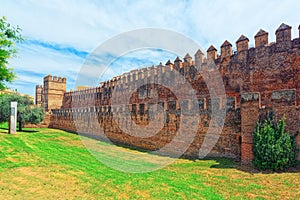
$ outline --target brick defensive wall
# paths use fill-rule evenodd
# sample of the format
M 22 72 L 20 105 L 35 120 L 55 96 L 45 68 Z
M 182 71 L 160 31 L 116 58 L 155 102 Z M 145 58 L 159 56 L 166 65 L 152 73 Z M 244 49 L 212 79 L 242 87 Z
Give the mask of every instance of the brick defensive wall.
M 159 65 L 128 72 L 102 83 L 97 87 L 78 91 L 64 92 L 58 110 L 57 99 L 55 101 L 55 109 L 52 108 L 50 127 L 83 133 L 93 137 L 108 138 L 115 143 L 153 151 L 161 148 L 168 144 L 176 137 L 183 115 L 187 115 L 192 112 L 199 112 L 199 120 L 197 133 L 184 156 L 196 158 L 210 124 L 212 108 L 216 108 L 216 112 L 226 109 L 226 113 L 224 125 L 218 141 L 208 156 L 240 158 L 243 163 L 250 163 L 252 159 L 252 133 L 259 115 L 273 108 L 277 118 L 285 116 L 287 123 L 287 130 L 292 134 L 300 130 L 300 26 L 298 38 L 292 39 L 291 32 L 292 27 L 282 23 L 275 33 L 276 37 L 276 42 L 269 43 L 268 38 L 269 33 L 260 29 L 255 36 L 255 47 L 249 48 L 249 39 L 242 34 L 236 42 L 236 51 L 232 51 L 232 44 L 226 40 L 221 46 L 220 56 L 214 46 L 210 46 L 205 57 L 199 49 L 194 56 L 194 60 L 188 53 L 182 60 L 178 57 L 173 62 L 169 61 L 164 65 L 160 63 Z M 162 128 L 153 136 L 146 138 L 126 134 L 120 127 L 146 126 L 153 120 L 151 117 L 157 118 L 164 123 Z M 201 71 L 212 71 L 217 69 L 221 76 L 225 88 L 226 98 L 216 98 L 222 91 L 213 91 L 217 95 L 212 96 Z M 171 83 L 165 82 L 165 85 L 155 84 L 161 81 L 173 79 L 177 81 L 188 82 L 196 92 L 196 98 L 190 99 L 190 91 L 180 91 L 182 88 L 174 88 Z M 157 115 L 151 116 L 152 111 L 156 112 L 162 108 L 165 114 L 161 116 Z M 176 96 L 172 91 L 179 90 L 180 97 Z M 213 75 L 210 79 L 213 83 L 218 84 Z M 184 141 L 173 141 L 179 146 Z M 50 105 L 47 101 L 52 101 L 48 98 L 44 103 Z M 300 145 L 300 136 L 296 140 Z M 177 149 L 170 149 L 170 154 Z M 130 95 L 129 102 L 125 97 Z M 183 109 L 190 112 L 184 114 Z M 215 68 L 211 61 L 215 63 Z

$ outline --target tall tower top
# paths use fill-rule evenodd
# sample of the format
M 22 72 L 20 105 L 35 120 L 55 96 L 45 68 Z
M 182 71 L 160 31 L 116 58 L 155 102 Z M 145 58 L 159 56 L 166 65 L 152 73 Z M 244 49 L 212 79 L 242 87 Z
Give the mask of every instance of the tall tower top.
M 263 35 L 268 35 L 268 32 L 264 31 L 266 30 L 260 29 L 254 37 L 257 38 L 255 37 L 265 36 Z
M 174 62 L 182 62 L 182 61 L 177 55 L 177 57 Z
M 187 53 L 184 58 L 184 60 L 191 59 L 193 58 L 188 54 L 190 53 Z
M 173 65 L 173 64 L 169 59 L 165 65 Z
M 268 32 L 264 31 L 266 30 L 260 29 L 254 37 L 255 41 L 255 47 L 262 47 L 268 45 Z
M 204 54 L 199 48 L 195 54 L 195 56 L 197 56 L 204 55 Z M 300 26 L 299 25 L 299 27 L 300 27 Z
M 184 58 L 184 62 L 188 65 L 192 65 L 192 57 L 188 54 L 190 53 L 187 53 Z
M 283 49 L 290 48 L 291 42 L 291 31 L 292 27 L 283 23 L 282 23 L 276 31 L 275 33 L 276 37 L 276 43 L 280 44 L 282 46 L 279 48 Z
M 284 23 L 282 23 L 276 31 L 275 33 L 280 32 L 278 31 L 283 31 L 289 29 L 293 28 L 292 27 Z
M 221 45 L 221 48 L 229 46 L 233 46 L 232 45 L 228 40 L 224 40 L 226 41 Z
M 212 45 L 208 48 L 207 52 L 213 51 L 217 51 L 217 49 Z
M 249 39 L 245 36 L 243 35 L 242 34 L 236 42 L 236 43 L 240 43 L 239 42 L 247 40 L 249 43 Z
M 210 58 L 215 60 L 217 57 L 217 50 L 212 44 L 207 51 L 207 58 Z

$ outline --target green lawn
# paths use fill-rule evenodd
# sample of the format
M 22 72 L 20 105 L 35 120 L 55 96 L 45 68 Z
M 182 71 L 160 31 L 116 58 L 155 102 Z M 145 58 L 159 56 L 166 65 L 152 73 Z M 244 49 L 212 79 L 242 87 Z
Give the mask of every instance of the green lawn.
M 285 198 L 300 199 L 300 173 L 251 173 L 241 170 L 237 164 L 227 159 L 211 160 L 200 160 L 194 161 L 182 159 L 177 160 L 172 164 L 162 169 L 146 173 L 124 173 L 108 167 L 100 162 L 86 150 L 79 136 L 63 131 L 52 129 L 28 129 L 15 135 L 7 135 L 7 130 L 2 128 L 0 132 L 0 199 L 265 199 L 281 199 Z M 112 145 L 101 142 L 96 142 L 104 150 L 98 153 L 105 159 L 113 157 L 111 149 Z M 154 155 L 146 155 L 152 158 L 147 160 L 136 165 L 151 165 L 161 158 Z M 135 155 L 145 155 L 145 153 L 118 147 L 118 153 L 129 152 Z

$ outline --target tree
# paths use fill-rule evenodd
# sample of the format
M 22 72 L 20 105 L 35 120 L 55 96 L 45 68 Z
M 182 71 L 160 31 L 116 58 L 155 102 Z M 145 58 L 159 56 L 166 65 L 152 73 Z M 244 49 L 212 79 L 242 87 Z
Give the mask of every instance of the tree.
M 7 82 L 11 82 L 15 77 L 15 75 L 12 68 L 7 68 L 8 60 L 16 55 L 17 51 L 16 47 L 15 46 L 15 42 L 19 42 L 23 41 L 23 39 L 20 33 L 21 29 L 17 26 L 18 27 L 15 27 L 11 25 L 7 22 L 5 17 L 1 17 L 3 18 L 0 18 L 0 90 L 2 90 L 6 88 L 6 84 Z
M 285 119 L 283 118 L 276 123 L 273 112 L 268 112 L 266 116 L 260 118 L 253 133 L 253 150 L 254 156 L 253 163 L 255 167 L 265 170 L 268 169 L 276 170 L 281 169 L 281 170 L 287 167 L 294 166 L 297 164 L 296 158 L 298 150 L 297 145 L 295 139 L 298 133 L 292 137 L 288 132 L 285 131 Z
M 44 116 L 44 110 L 42 107 L 34 106 L 34 104 L 32 100 L 27 96 L 21 96 L 21 95 L 17 93 L 14 93 L 10 94 L 4 94 L 0 96 L 0 122 L 6 122 L 9 120 L 9 116 L 10 112 L 9 113 L 10 101 L 14 101 L 18 102 L 17 109 L 17 119 L 19 126 L 19 130 L 21 131 L 24 123 L 28 123 L 37 124 L 41 122 L 43 120 Z

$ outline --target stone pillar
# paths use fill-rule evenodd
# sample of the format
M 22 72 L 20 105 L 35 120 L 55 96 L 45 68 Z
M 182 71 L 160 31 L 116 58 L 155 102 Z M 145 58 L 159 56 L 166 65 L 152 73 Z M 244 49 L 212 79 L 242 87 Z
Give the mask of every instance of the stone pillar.
M 16 133 L 17 117 L 17 102 L 10 102 L 10 110 L 9 125 L 9 132 L 10 134 L 14 134 Z
M 252 160 L 253 160 L 252 143 L 252 133 L 255 127 L 257 121 L 259 117 L 260 101 L 260 94 L 258 93 L 245 93 L 241 95 L 241 130 L 242 134 L 241 147 L 241 160 L 242 164 L 251 164 Z

